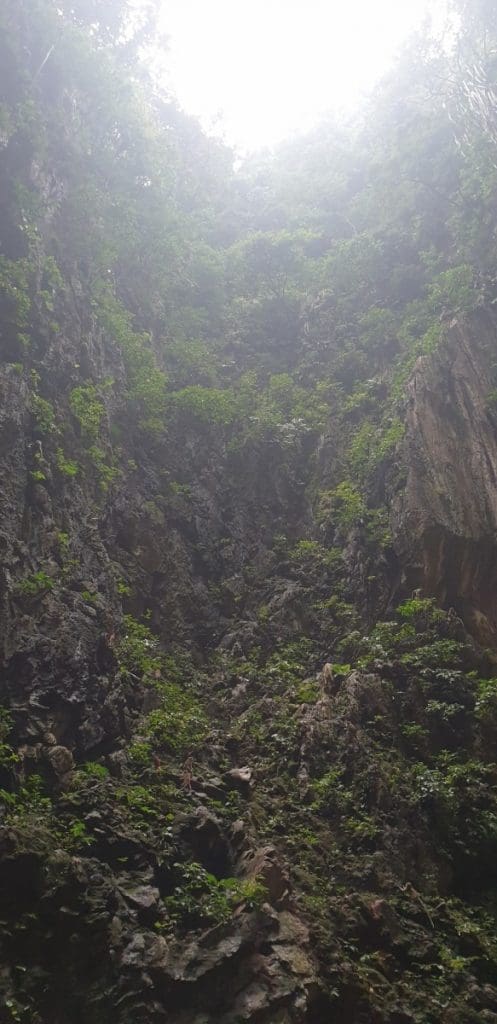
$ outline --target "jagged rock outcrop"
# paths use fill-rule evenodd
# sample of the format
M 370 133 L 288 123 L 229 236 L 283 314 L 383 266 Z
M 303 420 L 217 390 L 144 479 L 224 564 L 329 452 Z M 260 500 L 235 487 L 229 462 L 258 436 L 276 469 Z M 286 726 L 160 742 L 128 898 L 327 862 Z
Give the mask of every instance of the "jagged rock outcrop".
M 406 593 L 420 587 L 423 594 L 434 595 L 445 608 L 453 607 L 483 642 L 493 643 L 497 634 L 497 598 L 495 584 L 497 569 L 497 422 L 496 403 L 497 323 L 494 312 L 483 309 L 465 318 L 455 318 L 441 329 L 441 342 L 435 352 L 418 359 L 406 391 L 406 434 L 402 454 L 404 480 L 394 502 L 393 517 L 396 545 L 403 573 L 403 583 Z

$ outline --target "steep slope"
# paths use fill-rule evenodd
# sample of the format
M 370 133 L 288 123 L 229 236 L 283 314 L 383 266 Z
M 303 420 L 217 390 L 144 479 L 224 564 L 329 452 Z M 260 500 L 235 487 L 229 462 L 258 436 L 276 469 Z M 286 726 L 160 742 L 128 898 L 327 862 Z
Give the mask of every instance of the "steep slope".
M 231 175 L 229 155 L 140 77 L 120 36 L 119 3 L 101 23 L 96 5 L 20 1 L 1 11 L 0 289 L 1 635 L 0 717 L 1 1021 L 29 1024 L 241 1024 L 493 1022 L 497 1019 L 495 742 L 497 735 L 494 604 L 496 430 L 494 401 L 497 331 L 493 306 L 496 173 L 487 129 L 459 113 L 478 155 L 456 144 L 441 94 L 426 102 L 423 84 L 438 77 L 439 63 L 401 67 L 377 100 L 374 123 L 339 144 L 335 128 L 285 149 L 269 164 Z
M 497 463 L 495 409 L 495 317 L 484 310 L 467 322 L 455 320 L 443 330 L 443 339 L 435 354 L 421 359 L 407 388 L 406 449 L 407 480 L 396 509 L 399 552 L 408 585 L 434 595 L 443 607 L 453 606 L 483 642 L 494 644 L 496 613 L 494 602 Z

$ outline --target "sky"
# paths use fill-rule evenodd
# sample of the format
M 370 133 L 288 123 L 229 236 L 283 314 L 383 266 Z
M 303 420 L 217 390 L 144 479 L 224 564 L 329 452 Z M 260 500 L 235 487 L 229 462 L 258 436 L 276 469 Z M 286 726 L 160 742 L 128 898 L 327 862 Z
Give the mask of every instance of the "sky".
M 186 111 L 197 116 L 208 131 L 214 131 L 242 153 L 274 145 L 283 139 L 311 128 L 326 111 L 349 113 L 389 67 L 406 37 L 421 23 L 428 9 L 441 19 L 446 6 L 443 0 L 336 0 L 163 0 L 162 28 L 170 40 L 161 62 L 161 74 Z

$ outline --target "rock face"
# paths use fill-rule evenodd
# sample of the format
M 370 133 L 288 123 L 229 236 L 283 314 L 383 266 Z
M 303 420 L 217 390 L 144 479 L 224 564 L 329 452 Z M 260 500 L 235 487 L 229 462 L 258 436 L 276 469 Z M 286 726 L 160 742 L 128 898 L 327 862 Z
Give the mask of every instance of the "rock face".
M 497 325 L 494 314 L 483 310 L 466 319 L 454 320 L 445 329 L 437 352 L 419 359 L 407 388 L 406 435 L 403 456 L 406 481 L 395 501 L 393 519 L 398 553 L 403 569 L 406 591 L 421 588 L 423 593 L 435 596 L 442 606 L 453 608 L 484 642 L 494 641 L 497 629 L 497 593 L 495 587 L 497 564 L 497 412 L 496 393 Z
M 292 562 L 272 555 L 269 522 L 275 512 L 294 531 L 299 516 L 312 528 L 312 504 L 308 496 L 292 505 L 290 480 L 317 484 L 300 451 L 270 450 L 263 490 L 269 509 L 255 497 L 257 465 L 233 461 L 216 435 L 190 452 L 191 501 L 203 520 L 192 526 L 191 507 L 158 508 L 159 481 L 155 457 L 121 478 L 109 498 L 96 500 L 91 471 L 75 484 L 51 474 L 53 440 L 45 439 L 46 479 L 36 486 L 27 468 L 36 438 L 23 388 L 9 367 L 0 376 L 9 398 L 0 423 L 4 546 L 1 782 L 7 793 L 0 830 L 0 917 L 5 923 L 0 984 L 23 1024 L 73 1024 L 75 996 L 87 1024 L 324 1024 L 330 1021 L 417 1024 L 426 997 L 435 1015 L 440 993 L 423 988 L 425 965 L 436 962 L 441 944 L 456 964 L 468 960 L 465 994 L 446 978 L 443 998 L 454 1015 L 439 1020 L 472 1022 L 472 1002 L 493 1022 L 497 1013 L 497 989 L 493 987 L 484 887 L 493 876 L 497 840 L 491 829 L 497 720 L 490 690 L 481 712 L 475 677 L 490 674 L 483 655 L 473 648 L 459 616 L 480 638 L 494 640 L 497 606 L 492 584 L 497 555 L 497 439 L 491 399 L 497 333 L 490 312 L 448 327 L 439 351 L 418 361 L 407 388 L 406 435 L 393 460 L 395 476 L 403 465 L 407 483 L 394 496 L 391 512 L 396 558 L 377 562 L 384 577 L 378 593 L 400 591 L 420 590 L 457 614 L 437 613 L 422 599 L 410 634 L 394 623 L 380 625 L 368 640 L 351 605 L 332 598 L 322 626 L 314 616 L 329 583 L 319 566 L 296 575 Z M 343 546 L 349 596 L 359 609 L 372 558 L 359 523 Z M 173 629 L 196 653 L 178 660 L 170 640 Z M 215 566 L 221 583 L 214 599 L 208 601 L 206 582 Z M 300 647 L 285 642 L 307 627 L 317 635 Z M 124 622 L 118 579 L 131 585 Z M 136 624 L 145 603 L 157 633 Z M 209 479 L 209 502 L 203 505 L 196 475 Z M 404 987 L 404 962 L 414 965 L 415 985 Z M 60 546 L 60 534 L 70 537 L 71 559 Z M 52 393 L 61 424 L 69 413 Z M 229 531 L 217 564 L 217 536 Z M 156 495 L 153 507 L 144 508 L 140 494 Z M 252 575 L 243 576 L 243 559 L 251 560 Z M 65 435 L 81 457 L 78 437 Z
M 128 110 L 130 46 L 108 44 L 120 3 L 5 0 L 0 12 L 0 251 L 0 1024 L 497 1024 L 497 765 L 497 687 L 492 657 L 473 642 L 474 636 L 497 645 L 497 417 L 494 406 L 497 323 L 490 309 L 448 325 L 438 350 L 417 363 L 408 385 L 406 406 L 392 397 L 397 304 L 423 302 L 428 283 L 415 300 L 409 267 L 392 283 L 375 239 L 364 263 L 362 230 L 327 259 L 328 236 L 336 236 L 333 194 L 321 238 L 317 208 L 309 231 L 286 232 L 285 205 L 265 194 L 264 174 L 247 204 L 235 179 L 232 197 L 215 177 L 226 157 L 173 107 L 156 101 L 148 122 L 140 93 Z M 358 275 L 358 309 L 346 282 Z M 113 9 L 108 24 L 97 24 L 103 8 Z

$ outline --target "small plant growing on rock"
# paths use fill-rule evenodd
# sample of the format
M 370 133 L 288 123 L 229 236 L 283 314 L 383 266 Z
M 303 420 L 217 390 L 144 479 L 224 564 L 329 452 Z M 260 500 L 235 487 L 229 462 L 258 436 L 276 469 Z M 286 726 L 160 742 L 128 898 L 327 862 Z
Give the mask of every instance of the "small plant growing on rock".
M 109 778 L 109 771 L 106 766 L 98 762 L 86 762 L 80 766 L 79 770 L 85 777 L 103 780 Z
M 36 429 L 40 433 L 47 434 L 53 432 L 55 428 L 55 416 L 52 404 L 37 394 L 32 394 L 31 399 L 31 410 L 33 414 Z
M 146 767 L 150 765 L 152 761 L 152 748 L 150 743 L 143 741 L 135 741 L 128 749 L 128 756 L 133 765 L 137 767 Z
M 101 421 L 105 411 L 104 406 L 98 395 L 96 387 L 91 384 L 87 384 L 75 388 L 71 391 L 69 402 L 72 413 L 79 422 L 83 435 L 88 439 L 94 440 L 98 435 L 100 428 Z
M 437 608 L 434 599 L 430 598 L 410 598 L 397 607 L 397 613 L 403 621 L 418 623 L 420 619 L 425 626 L 435 626 L 444 620 L 445 614 L 441 609 Z
M 13 724 L 11 714 L 4 708 L 0 706 L 0 768 L 11 768 L 19 760 L 18 756 L 11 745 L 6 742 L 12 730 Z
M 228 921 L 236 907 L 243 903 L 251 910 L 258 909 L 267 897 L 265 886 L 257 879 L 246 880 L 234 878 L 218 879 L 196 861 L 184 864 L 177 863 L 173 866 L 179 874 L 179 883 L 175 888 L 172 895 L 164 899 L 164 903 L 173 924 L 181 928 L 196 927 L 208 924 L 221 924 Z
M 207 721 L 200 705 L 193 695 L 174 683 L 166 683 L 159 689 L 163 695 L 163 707 L 150 713 L 146 721 L 146 729 L 157 745 L 177 754 L 182 754 L 196 747 L 205 738 L 207 731 Z
M 101 490 L 106 493 L 113 481 L 120 475 L 120 471 L 114 465 L 110 465 L 106 460 L 106 455 L 101 446 L 95 444 L 90 447 L 88 453 L 98 475 L 98 480 Z
M 116 653 L 121 671 L 127 674 L 131 674 L 142 677 L 154 678 L 161 671 L 162 660 L 158 648 L 159 644 L 158 639 L 152 632 L 149 627 L 139 622 L 130 615 L 124 615 L 124 633 L 116 647 Z
M 27 577 L 23 580 L 19 581 L 16 588 L 17 592 L 26 596 L 36 596 L 53 590 L 55 582 L 51 576 L 41 570 Z
M 78 463 L 73 460 L 66 458 L 62 449 L 58 447 L 56 454 L 56 462 L 57 468 L 62 475 L 72 479 L 78 474 L 79 470 Z

